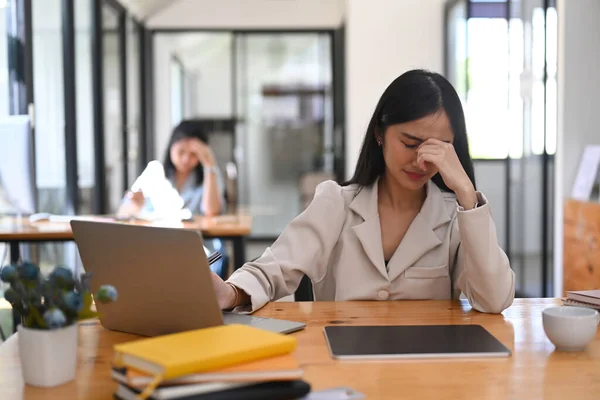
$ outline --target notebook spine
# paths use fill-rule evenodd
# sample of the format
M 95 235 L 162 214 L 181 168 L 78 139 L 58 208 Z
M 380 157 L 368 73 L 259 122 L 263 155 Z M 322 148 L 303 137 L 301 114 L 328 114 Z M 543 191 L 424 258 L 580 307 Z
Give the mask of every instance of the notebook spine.
M 566 298 L 567 299 L 563 299 L 563 305 L 570 306 L 574 306 L 590 308 L 595 309 L 600 311 L 600 305 L 593 304 Z

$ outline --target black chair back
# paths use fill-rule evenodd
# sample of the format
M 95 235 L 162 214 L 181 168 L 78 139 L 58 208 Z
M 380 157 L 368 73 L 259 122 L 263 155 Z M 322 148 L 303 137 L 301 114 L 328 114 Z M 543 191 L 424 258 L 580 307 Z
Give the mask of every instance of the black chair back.
M 295 293 L 295 301 L 314 301 L 314 297 L 312 283 L 308 276 L 304 275 L 300 283 L 298 288 Z

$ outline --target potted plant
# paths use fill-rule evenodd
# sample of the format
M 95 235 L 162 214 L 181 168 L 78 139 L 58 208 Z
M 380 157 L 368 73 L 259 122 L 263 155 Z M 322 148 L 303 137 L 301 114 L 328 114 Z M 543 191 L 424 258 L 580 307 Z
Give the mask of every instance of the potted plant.
M 19 351 L 24 381 L 29 385 L 45 387 L 57 386 L 74 379 L 76 370 L 78 329 L 77 321 L 98 316 L 93 307 L 93 300 L 103 303 L 117 301 L 117 290 L 112 286 L 103 284 L 93 298 L 89 286 L 90 274 L 83 274 L 78 280 L 73 274 L 71 270 L 63 266 L 57 266 L 47 277 L 43 277 L 38 266 L 28 261 L 16 266 L 11 265 L 5 266 L 0 270 L 0 279 L 11 286 L 5 291 L 4 296 L 21 318 L 21 323 L 18 327 Z

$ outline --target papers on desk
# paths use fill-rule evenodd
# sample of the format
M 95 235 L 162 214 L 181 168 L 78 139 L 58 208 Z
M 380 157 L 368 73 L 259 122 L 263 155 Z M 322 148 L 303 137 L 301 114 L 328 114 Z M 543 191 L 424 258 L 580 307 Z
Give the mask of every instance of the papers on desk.
M 37 213 L 29 216 L 29 221 L 33 223 L 38 222 L 46 221 L 56 223 L 67 223 L 73 220 L 81 220 L 101 222 L 113 222 L 116 220 L 114 218 L 94 216 L 86 216 L 64 215 L 55 215 L 47 213 Z
M 176 190 L 166 177 L 164 168 L 161 163 L 155 160 L 150 162 L 131 187 L 131 192 L 136 192 L 141 191 L 146 199 L 151 203 L 152 207 L 144 207 L 134 217 L 149 221 L 168 220 L 186 220 L 192 217 L 191 211 L 184 207 L 184 201 Z
M 563 299 L 563 304 L 566 305 L 583 307 L 592 308 L 600 310 L 600 290 L 585 290 L 581 291 L 567 291 L 567 298 Z

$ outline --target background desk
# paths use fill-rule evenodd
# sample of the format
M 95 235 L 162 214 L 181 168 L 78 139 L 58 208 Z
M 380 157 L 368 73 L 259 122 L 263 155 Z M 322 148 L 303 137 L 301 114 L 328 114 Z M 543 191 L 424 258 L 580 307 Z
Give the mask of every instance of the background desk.
M 295 355 L 305 372 L 305 379 L 316 389 L 344 386 L 349 386 L 367 395 L 367 399 L 475 399 L 600 399 L 600 334 L 584 353 L 558 353 L 547 339 L 542 329 L 541 312 L 545 307 L 561 303 L 551 299 L 519 299 L 501 315 L 482 314 L 471 310 L 467 303 L 454 301 L 334 302 L 270 303 L 258 315 L 279 318 L 284 318 L 307 322 L 307 329 L 293 334 L 299 340 Z M 415 360 L 367 362 L 335 361 L 330 358 L 323 334 L 323 326 L 333 324 L 348 325 L 387 324 L 481 324 L 514 352 L 511 358 L 478 360 Z M 110 399 L 117 385 L 110 379 L 113 344 L 134 339 L 132 335 L 106 331 L 94 320 L 80 327 L 77 380 L 57 388 L 43 390 L 23 385 L 18 354 L 18 334 L 11 337 L 0 348 L 0 399 L 14 400 L 65 399 Z
M 28 218 L 0 217 L 0 242 L 10 243 L 11 261 L 19 260 L 19 247 L 20 243 L 43 242 L 58 242 L 73 241 L 74 237 L 69 222 L 54 222 L 42 221 L 33 223 L 29 222 Z M 218 238 L 231 241 L 233 246 L 233 263 L 234 269 L 239 268 L 246 261 L 245 250 L 245 238 L 251 233 L 252 225 L 252 217 L 243 215 L 225 215 L 216 217 L 195 217 L 194 221 L 186 222 L 176 225 L 188 229 L 199 230 L 205 238 Z M 142 225 L 150 225 L 146 222 L 125 222 L 128 223 Z M 109 220 L 109 218 L 99 216 L 94 218 Z

